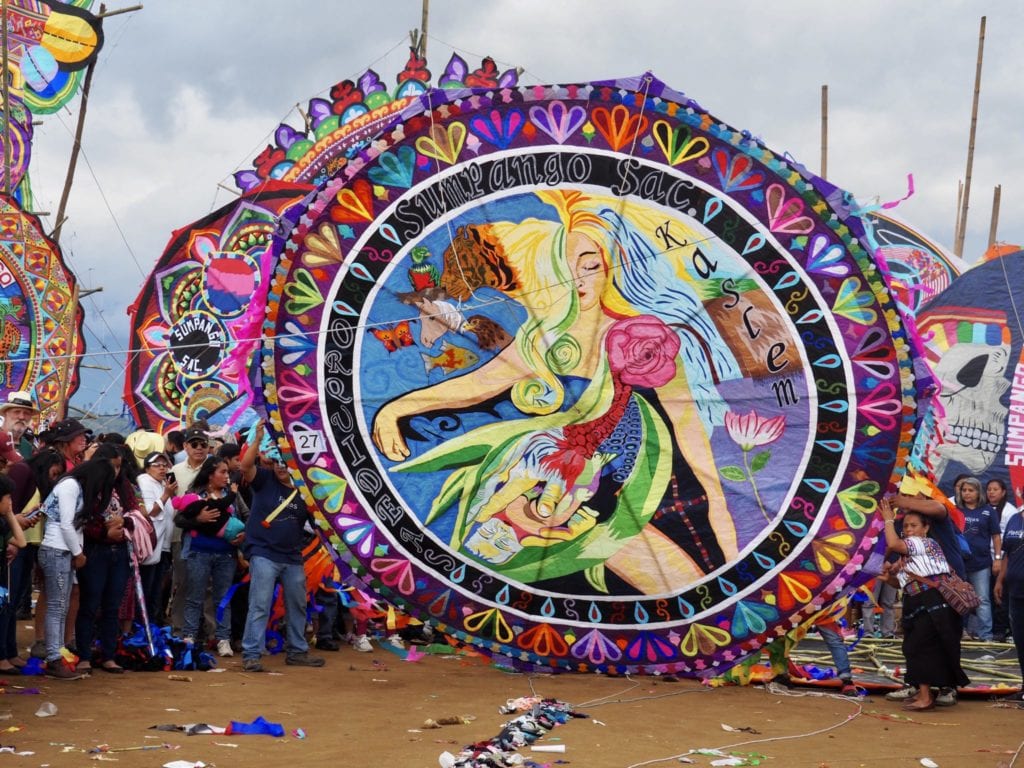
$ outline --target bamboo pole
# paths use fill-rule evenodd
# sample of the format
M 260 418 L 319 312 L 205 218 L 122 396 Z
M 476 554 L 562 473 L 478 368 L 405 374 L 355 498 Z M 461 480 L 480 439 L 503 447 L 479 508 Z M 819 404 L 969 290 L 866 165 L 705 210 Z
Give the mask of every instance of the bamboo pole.
M 828 136 L 828 84 L 821 86 L 821 155 L 820 174 L 823 179 L 827 177 Z
M 981 81 L 986 20 L 986 16 L 982 16 L 980 24 L 978 50 L 969 139 L 968 153 L 964 187 L 959 218 L 960 224 L 954 250 L 955 255 L 962 259 L 966 232 L 972 172 Z
M 1001 194 L 1001 185 L 994 186 L 992 209 L 990 224 L 988 244 L 989 249 L 996 243 L 998 223 Z
M 419 56 L 425 60 L 427 53 L 428 19 L 429 15 L 429 0 L 422 0 L 422 4 L 421 23 L 419 39 Z
M 65 212 L 81 148 L 81 141 L 84 130 L 84 125 L 95 65 L 95 58 L 87 67 L 83 85 L 79 113 L 65 181 L 57 213 L 55 226 L 50 236 L 58 245 L 62 228 L 66 220 Z M 100 18 L 106 13 L 106 4 L 100 4 Z
M 8 37 L 8 0 L 3 0 L 0 4 L 0 22 L 2 26 L 0 33 L 0 56 L 2 56 L 2 104 L 3 108 L 4 176 L 4 192 L 7 196 L 11 196 L 11 183 L 13 156 L 11 144 L 11 125 L 9 64 Z

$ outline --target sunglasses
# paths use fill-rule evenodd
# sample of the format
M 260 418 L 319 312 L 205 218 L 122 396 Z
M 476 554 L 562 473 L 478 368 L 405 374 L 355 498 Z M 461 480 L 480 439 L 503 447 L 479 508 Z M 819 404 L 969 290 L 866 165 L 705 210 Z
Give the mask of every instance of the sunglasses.
M 193 440 L 194 441 L 189 441 L 188 445 L 193 448 L 208 448 L 209 445 L 207 441 Z

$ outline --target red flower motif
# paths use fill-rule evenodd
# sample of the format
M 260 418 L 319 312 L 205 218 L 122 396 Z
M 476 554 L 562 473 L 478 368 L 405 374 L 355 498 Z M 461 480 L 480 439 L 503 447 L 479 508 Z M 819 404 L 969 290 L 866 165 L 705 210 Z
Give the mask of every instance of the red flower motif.
M 487 57 L 482 60 L 481 67 L 470 74 L 466 76 L 465 83 L 466 87 L 496 87 L 498 83 L 498 73 L 496 65 L 492 58 Z
M 676 358 L 680 348 L 679 338 L 665 323 L 656 317 L 643 315 L 619 320 L 608 331 L 605 342 L 611 371 L 623 384 L 648 388 L 664 386 L 676 375 L 677 367 Z
M 365 94 L 350 80 L 345 80 L 334 85 L 331 89 L 330 94 L 332 101 L 332 112 L 340 116 L 351 105 L 362 102 Z
M 257 157 L 254 162 L 254 166 L 258 173 L 263 178 L 269 178 L 274 167 L 278 164 L 286 159 L 286 155 L 285 150 L 268 145 Z

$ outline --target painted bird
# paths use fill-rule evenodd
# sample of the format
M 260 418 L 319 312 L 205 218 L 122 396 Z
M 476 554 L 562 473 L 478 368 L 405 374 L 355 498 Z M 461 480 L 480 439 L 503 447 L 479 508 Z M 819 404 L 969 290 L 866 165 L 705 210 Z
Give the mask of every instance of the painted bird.
M 437 268 L 428 261 L 431 255 L 430 251 L 425 246 L 416 246 L 411 250 L 410 255 L 414 265 L 408 271 L 409 279 L 414 291 L 420 291 L 440 286 L 441 274 Z
M 482 315 L 475 315 L 468 317 L 461 329 L 476 335 L 478 344 L 481 349 L 492 351 L 500 351 L 510 344 L 513 338 L 502 326 L 492 319 Z

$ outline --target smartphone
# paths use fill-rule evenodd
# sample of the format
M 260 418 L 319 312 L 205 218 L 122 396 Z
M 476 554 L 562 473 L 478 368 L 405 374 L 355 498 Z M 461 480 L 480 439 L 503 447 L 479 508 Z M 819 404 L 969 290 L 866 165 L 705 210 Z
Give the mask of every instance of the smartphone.
M 42 512 L 42 507 L 40 506 L 34 509 L 33 511 L 26 515 L 25 514 L 25 519 L 28 521 L 36 520 Z
M 176 484 L 176 479 L 174 475 L 173 471 L 169 471 L 166 476 L 166 482 L 169 484 Z

